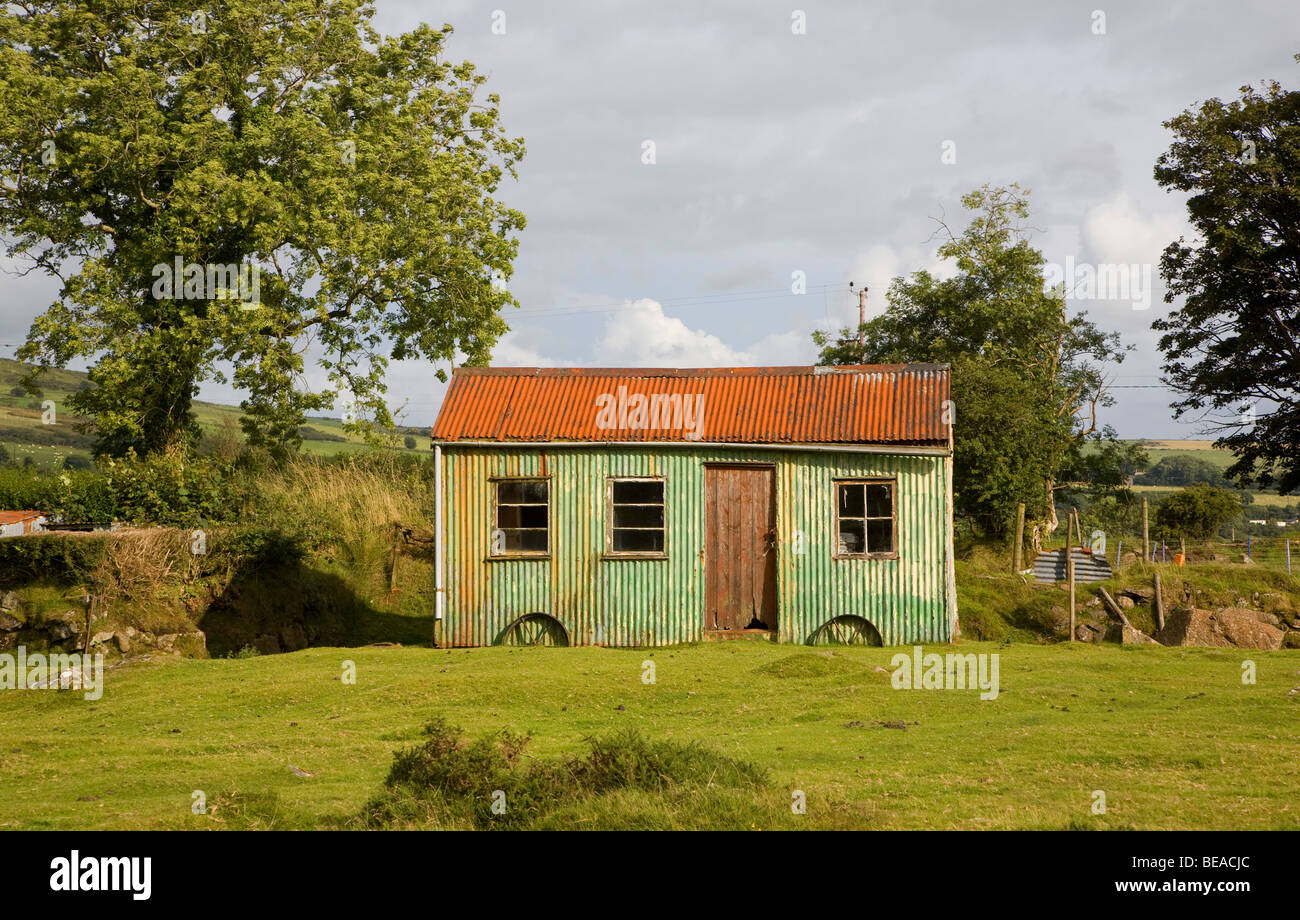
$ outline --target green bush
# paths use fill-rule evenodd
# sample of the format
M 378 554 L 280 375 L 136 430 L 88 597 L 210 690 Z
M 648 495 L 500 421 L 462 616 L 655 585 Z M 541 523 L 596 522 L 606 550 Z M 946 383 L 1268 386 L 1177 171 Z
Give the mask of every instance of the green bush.
M 35 534 L 0 540 L 0 571 L 7 581 L 1 588 L 10 588 L 35 579 L 48 580 L 63 584 L 80 584 L 86 582 L 102 561 L 107 551 L 108 538 L 105 534 L 73 538 L 52 534 Z
M 99 470 L 68 470 L 53 472 L 40 472 L 34 467 L 0 468 L 0 508 L 15 510 L 38 510 L 67 521 L 90 521 L 103 522 L 115 520 L 116 504 L 108 478 Z
M 232 520 L 239 516 L 244 502 L 234 468 L 231 464 L 213 457 L 200 456 L 188 457 L 178 452 L 140 459 L 131 454 L 126 459 L 106 461 L 106 469 L 116 501 L 119 519 L 135 523 L 152 523 L 175 526 L 193 526 L 206 521 Z
M 604 738 L 588 738 L 589 751 L 584 756 L 525 760 L 521 756 L 530 738 L 505 731 L 466 743 L 460 731 L 439 718 L 425 727 L 425 743 L 395 754 L 384 794 L 369 802 L 362 815 L 367 826 L 431 822 L 489 829 L 523 829 L 560 810 L 628 791 L 668 796 L 685 793 L 697 808 L 707 810 L 710 797 L 721 791 L 755 791 L 767 785 L 766 772 L 751 763 L 719 755 L 695 743 L 647 740 L 634 729 L 626 729 Z M 506 810 L 493 813 L 493 797 L 498 791 L 505 794 Z

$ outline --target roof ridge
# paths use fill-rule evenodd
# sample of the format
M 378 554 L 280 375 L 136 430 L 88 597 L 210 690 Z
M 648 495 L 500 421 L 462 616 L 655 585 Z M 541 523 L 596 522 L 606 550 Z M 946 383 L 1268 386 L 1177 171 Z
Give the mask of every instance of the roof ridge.
M 929 371 L 945 371 L 950 368 L 946 363 L 907 363 L 843 365 L 735 366 L 677 368 L 631 367 L 522 367 L 492 366 L 458 367 L 453 369 L 453 376 L 563 377 L 695 377 L 810 376 L 822 374 L 905 373 L 923 373 Z

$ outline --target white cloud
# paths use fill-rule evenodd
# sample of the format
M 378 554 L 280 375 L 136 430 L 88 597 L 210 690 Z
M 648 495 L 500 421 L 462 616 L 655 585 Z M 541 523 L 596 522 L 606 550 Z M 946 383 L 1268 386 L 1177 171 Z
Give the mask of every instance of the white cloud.
M 752 358 L 744 352 L 733 349 L 716 336 L 701 330 L 690 328 L 680 319 L 666 315 L 660 302 L 643 298 L 630 303 L 627 308 L 609 316 L 606 320 L 604 333 L 594 348 L 595 364 L 611 366 L 650 367 L 696 367 L 745 365 L 753 363 Z
M 1183 234 L 1190 236 L 1191 230 L 1181 210 L 1157 214 L 1147 214 L 1127 195 L 1121 194 L 1088 210 L 1082 222 L 1082 237 L 1088 251 L 1097 263 L 1158 265 L 1161 253 L 1168 244 Z

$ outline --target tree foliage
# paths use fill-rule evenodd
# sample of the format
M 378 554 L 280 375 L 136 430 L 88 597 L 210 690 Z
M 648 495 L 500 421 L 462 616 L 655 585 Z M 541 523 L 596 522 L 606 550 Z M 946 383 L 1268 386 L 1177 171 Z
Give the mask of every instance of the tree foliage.
M 1024 501 L 1036 537 L 1056 527 L 1055 498 L 1062 476 L 1084 468 L 1084 445 L 1113 442 L 1113 432 L 1097 424 L 1097 407 L 1110 404 L 1101 367 L 1104 362 L 1123 360 L 1118 335 L 1101 331 L 1084 313 L 1069 314 L 1062 292 L 1045 290 L 1042 253 L 1031 246 L 1023 223 L 1029 216 L 1028 193 L 1015 184 L 1005 188 L 983 187 L 962 198 L 973 218 L 959 237 L 941 225 L 945 239 L 937 254 L 955 264 L 955 276 L 942 279 L 924 270 L 891 281 L 887 310 L 857 330 L 815 333 L 823 364 L 938 362 L 952 365 L 957 512 L 980 519 L 992 531 L 1001 532 L 1013 518 L 1016 504 Z
M 1175 139 L 1155 166 L 1155 178 L 1164 188 L 1188 193 L 1187 213 L 1199 239 L 1180 239 L 1166 247 L 1160 264 L 1169 303 L 1181 298 L 1183 305 L 1152 325 L 1164 333 L 1160 341 L 1166 379 L 1181 395 L 1174 405 L 1177 415 L 1196 411 L 1221 433 L 1218 445 L 1232 449 L 1239 459 L 1226 471 L 1230 477 L 1287 492 L 1300 487 L 1300 185 L 1300 92 L 1284 91 L 1273 81 L 1260 90 L 1243 86 L 1240 98 L 1226 103 L 1214 98 L 1166 122 Z
M 1225 478 L 1221 469 L 1208 461 L 1193 457 L 1181 456 L 1176 455 L 1164 458 L 1142 473 L 1142 484 L 1149 485 L 1187 486 L 1202 483 L 1223 487 L 1227 487 L 1229 483 Z
M 1205 484 L 1199 484 L 1169 495 L 1156 507 L 1155 518 L 1157 535 L 1168 537 L 1184 537 L 1203 540 L 1213 537 L 1222 525 L 1238 516 L 1242 510 L 1242 503 L 1238 496 L 1229 490 Z
M 276 449 L 298 445 L 302 417 L 349 393 L 361 426 L 392 427 L 383 393 L 389 360 L 486 362 L 505 325 L 498 311 L 516 302 L 506 288 L 524 217 L 493 197 L 524 152 L 522 140 L 502 133 L 496 95 L 479 98 L 484 78 L 469 64 L 444 59 L 449 26 L 384 37 L 371 28 L 373 9 L 360 0 L 211 0 L 197 5 L 190 0 L 34 0 L 0 9 L 0 229 L 9 255 L 61 281 L 58 299 L 33 323 L 20 358 L 59 366 L 78 358 L 93 360 L 91 388 L 70 397 L 72 411 L 92 417 L 100 453 L 148 455 L 190 445 L 198 436 L 191 404 L 200 382 L 228 380 L 245 392 L 243 426 L 252 444 Z M 158 271 L 177 262 L 209 281 L 238 265 L 258 268 L 260 296 L 253 304 L 229 300 L 229 284 L 165 290 Z M 329 384 L 313 391 L 305 380 L 309 358 L 322 367 Z

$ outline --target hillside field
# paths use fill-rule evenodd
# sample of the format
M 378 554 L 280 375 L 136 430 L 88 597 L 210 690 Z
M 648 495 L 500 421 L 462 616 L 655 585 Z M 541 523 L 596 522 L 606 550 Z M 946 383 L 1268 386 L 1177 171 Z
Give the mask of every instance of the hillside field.
M 87 379 L 83 372 L 51 369 L 42 380 L 40 397 L 13 393 L 27 367 L 13 360 L 0 358 L 0 442 L 20 464 L 29 456 L 38 466 L 58 466 L 69 456 L 89 459 L 92 437 L 75 430 L 81 419 L 67 413 L 64 407 L 68 396 L 84 385 Z M 307 454 L 327 457 L 367 449 L 363 438 L 344 430 L 341 419 L 309 417 L 303 425 L 309 430 L 301 448 Z M 196 417 L 206 436 L 214 436 L 229 430 L 238 432 L 240 410 L 236 407 L 196 400 L 194 407 Z M 412 454 L 428 453 L 427 428 L 420 427 L 415 450 L 407 450 L 398 438 L 395 451 Z M 43 425 L 41 405 L 45 399 L 55 402 L 55 425 Z

